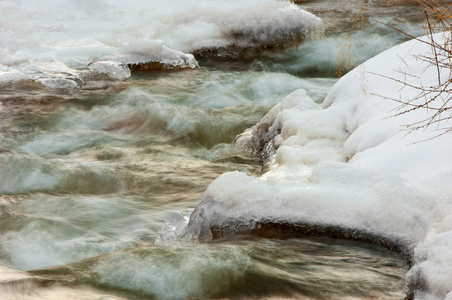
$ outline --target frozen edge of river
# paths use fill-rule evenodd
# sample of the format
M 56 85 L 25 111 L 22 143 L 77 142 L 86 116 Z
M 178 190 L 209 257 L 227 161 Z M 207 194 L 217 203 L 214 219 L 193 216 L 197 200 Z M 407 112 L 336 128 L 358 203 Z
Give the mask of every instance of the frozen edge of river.
M 239 172 L 226 173 L 215 180 L 204 193 L 202 202 L 195 210 L 182 236 L 186 238 L 207 239 L 214 237 L 213 228 L 228 228 L 233 231 L 244 226 L 253 229 L 261 223 L 300 223 L 319 224 L 336 228 L 352 228 L 404 244 L 412 254 L 413 264 L 407 275 L 407 281 L 416 299 L 452 299 L 452 224 L 451 173 L 452 155 L 449 148 L 452 143 L 452 137 L 448 134 L 429 140 L 438 133 L 433 129 L 414 132 L 407 136 L 402 125 L 411 124 L 432 114 L 432 111 L 416 111 L 396 117 L 390 117 L 397 113 L 397 103 L 386 98 L 411 99 L 416 97 L 420 91 L 403 85 L 402 82 L 415 86 L 433 86 L 437 80 L 436 69 L 418 57 L 432 53 L 429 45 L 415 41 L 410 41 L 391 49 L 369 60 L 339 80 L 326 97 L 323 109 L 311 108 L 309 96 L 299 97 L 299 103 L 277 111 L 273 117 L 275 121 L 262 132 L 274 132 L 269 135 L 274 152 L 267 172 L 260 177 L 251 177 Z M 449 77 L 449 70 L 441 69 L 441 76 Z M 437 35 L 436 40 L 442 39 L 442 35 Z M 253 139 L 252 132 L 247 138 Z

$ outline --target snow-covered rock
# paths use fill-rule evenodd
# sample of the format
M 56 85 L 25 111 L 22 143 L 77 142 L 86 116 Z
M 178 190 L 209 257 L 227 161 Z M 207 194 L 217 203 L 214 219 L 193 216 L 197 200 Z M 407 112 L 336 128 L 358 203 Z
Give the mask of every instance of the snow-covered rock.
M 306 39 L 323 38 L 324 27 L 321 19 L 287 1 L 267 0 L 231 0 L 219 1 L 201 0 L 191 1 L 189 6 L 184 0 L 164 1 L 131 0 L 126 3 L 119 0 L 85 1 L 61 0 L 50 0 L 43 2 L 25 1 L 0 1 L 2 16 L 0 35 L 0 86 L 7 86 L 22 81 L 33 80 L 53 89 L 67 89 L 80 88 L 89 80 L 123 80 L 130 77 L 130 71 L 124 65 L 133 70 L 190 69 L 199 67 L 195 57 L 214 56 L 236 58 L 250 54 L 257 55 L 267 48 L 279 48 L 295 45 Z
M 259 145 L 252 149 L 265 149 L 261 142 L 272 143 L 274 150 L 273 158 L 267 172 L 258 178 L 237 172 L 223 174 L 208 187 L 199 206 L 194 211 L 182 237 L 209 239 L 221 232 L 232 232 L 246 228 L 250 230 L 265 223 L 308 224 L 315 226 L 327 226 L 379 237 L 402 245 L 412 254 L 413 264 L 407 275 L 407 280 L 417 299 L 443 299 L 452 295 L 452 206 L 452 137 L 450 133 L 431 139 L 439 133 L 433 127 L 407 134 L 403 127 L 431 116 L 435 111 L 417 110 L 395 117 L 399 103 L 390 99 L 410 100 L 418 97 L 419 91 L 409 86 L 433 86 L 438 83 L 437 68 L 419 57 L 431 55 L 431 48 L 428 44 L 412 40 L 384 52 L 361 65 L 339 80 L 329 93 L 321 109 L 310 103 L 304 91 L 297 92 L 299 103 L 294 103 L 293 94 L 286 99 L 257 125 L 239 138 L 241 146 Z M 440 69 L 442 76 L 449 76 L 449 69 Z M 439 34 L 434 37 L 439 43 L 444 37 Z

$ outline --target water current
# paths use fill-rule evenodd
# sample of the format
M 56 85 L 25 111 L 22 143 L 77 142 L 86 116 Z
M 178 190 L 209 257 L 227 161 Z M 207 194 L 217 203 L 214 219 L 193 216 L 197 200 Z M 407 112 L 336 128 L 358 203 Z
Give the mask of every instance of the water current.
M 259 157 L 244 153 L 234 147 L 234 137 L 258 122 L 270 108 L 294 90 L 304 88 L 313 100 L 320 104 L 337 79 L 334 74 L 341 46 L 362 6 L 361 1 L 319 0 L 315 1 L 297 1 L 296 5 L 320 17 L 325 25 L 324 37 L 305 41 L 289 47 L 272 47 L 263 52 L 255 50 L 237 58 L 195 55 L 199 68 L 182 70 L 135 70 L 130 78 L 118 81 L 96 80 L 74 89 L 52 88 L 35 81 L 26 80 L 1 85 L 0 97 L 0 299 L 346 299 L 404 299 L 408 291 L 404 277 L 408 267 L 405 259 L 381 246 L 324 237 L 302 237 L 279 233 L 234 235 L 207 242 L 178 241 L 175 231 L 161 230 L 167 225 L 186 222 L 207 186 L 222 173 L 237 170 L 256 175 L 261 174 L 262 164 Z M 383 1 L 369 1 L 367 12 L 369 18 L 357 23 L 351 35 L 358 63 L 404 40 L 406 36 L 382 23 L 387 23 L 417 35 L 422 34 L 416 14 L 419 8 L 388 5 Z M 103 1 L 91 1 L 90 8 L 94 14 L 107 4 Z M 0 1 L 0 15 L 12 8 L 10 1 Z M 205 1 L 193 2 L 184 4 L 202 6 Z M 0 49 L 3 58 L 10 54 Z M 79 1 L 82 7 L 88 1 Z

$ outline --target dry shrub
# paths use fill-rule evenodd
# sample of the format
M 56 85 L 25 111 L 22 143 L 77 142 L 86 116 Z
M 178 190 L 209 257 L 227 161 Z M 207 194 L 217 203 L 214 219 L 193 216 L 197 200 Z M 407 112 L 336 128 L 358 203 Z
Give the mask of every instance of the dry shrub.
M 410 99 L 396 98 L 388 98 L 391 100 L 400 103 L 393 117 L 403 115 L 420 109 L 434 111 L 426 118 L 404 126 L 408 133 L 418 130 L 432 129 L 437 132 L 431 139 L 443 135 L 452 131 L 452 126 L 449 122 L 452 118 L 452 5 L 450 1 L 430 0 L 385 0 L 387 5 L 398 5 L 417 6 L 425 21 L 425 33 L 428 39 L 421 39 L 390 25 L 386 25 L 404 34 L 408 37 L 429 45 L 432 52 L 428 55 L 419 56 L 418 59 L 426 62 L 437 69 L 437 79 L 435 84 L 431 86 L 420 86 L 412 85 L 402 80 L 395 78 L 389 78 L 399 82 L 404 86 L 420 91 L 416 97 Z M 351 63 L 344 63 L 344 61 L 351 58 L 344 54 L 340 54 L 337 70 L 336 74 L 340 77 L 346 66 L 351 66 Z M 363 8 L 355 21 L 354 26 L 358 19 L 363 19 L 367 6 L 366 1 L 364 1 Z M 443 37 L 439 40 L 435 39 L 435 32 L 444 32 Z M 349 51 L 352 46 L 346 44 L 351 41 L 346 39 L 344 43 L 346 46 L 342 51 Z M 419 74 L 404 74 L 405 76 L 422 76 Z M 349 60 L 352 62 L 357 60 Z
M 357 24 L 361 24 L 361 29 L 364 25 L 364 21 L 366 13 L 368 6 L 368 1 L 363 1 L 363 2 L 359 11 L 355 18 L 350 30 L 348 34 L 345 38 L 343 42 L 339 46 L 340 50 L 338 54 L 337 61 L 336 71 L 335 73 L 339 78 L 352 69 L 356 67 L 358 59 L 354 51 L 354 44 L 352 38 L 352 33 L 355 28 Z
M 400 103 L 395 116 L 406 114 L 419 109 L 433 111 L 427 118 L 418 121 L 414 123 L 405 125 L 408 133 L 418 130 L 433 129 L 437 133 L 430 138 L 432 139 L 452 131 L 452 126 L 448 123 L 452 118 L 452 88 L 451 84 L 452 74 L 452 42 L 451 38 L 452 20 L 451 5 L 444 1 L 426 0 L 413 0 L 407 5 L 418 5 L 421 13 L 425 19 L 425 27 L 428 38 L 422 40 L 405 33 L 406 35 L 430 46 L 432 52 L 428 55 L 419 56 L 418 59 L 426 62 L 430 65 L 435 67 L 437 71 L 437 79 L 435 84 L 431 86 L 415 86 L 399 80 L 403 85 L 419 91 L 416 97 L 409 99 L 390 99 Z M 435 32 L 444 32 L 440 41 L 435 40 Z M 409 74 L 412 75 L 420 75 L 418 74 Z

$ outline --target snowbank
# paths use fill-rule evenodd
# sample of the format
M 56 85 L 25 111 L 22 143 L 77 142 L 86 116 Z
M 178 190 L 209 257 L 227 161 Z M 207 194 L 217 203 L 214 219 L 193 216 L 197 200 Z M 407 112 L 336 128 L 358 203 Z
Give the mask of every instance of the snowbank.
M 448 134 L 429 140 L 438 133 L 433 128 L 406 135 L 403 125 L 411 124 L 433 113 L 429 111 L 417 111 L 391 118 L 398 104 L 385 98 L 414 99 L 420 92 L 393 79 L 417 86 L 430 86 L 437 83 L 436 69 L 417 57 L 430 54 L 431 47 L 417 41 L 410 41 L 382 53 L 366 62 L 339 80 L 329 93 L 321 110 L 304 91 L 297 91 L 286 99 L 253 128 L 238 137 L 237 144 L 248 152 L 266 152 L 270 159 L 266 173 L 259 177 L 254 177 L 238 172 L 226 173 L 215 180 L 207 189 L 200 204 L 194 211 L 182 236 L 186 238 L 207 239 L 246 228 L 251 230 L 264 224 L 308 224 L 333 228 L 337 231 L 355 231 L 362 235 L 378 236 L 402 245 L 412 253 L 413 265 L 407 275 L 407 281 L 418 299 L 452 299 L 452 205 L 452 151 L 452 135 Z M 449 76 L 448 70 L 441 70 L 443 76 Z

